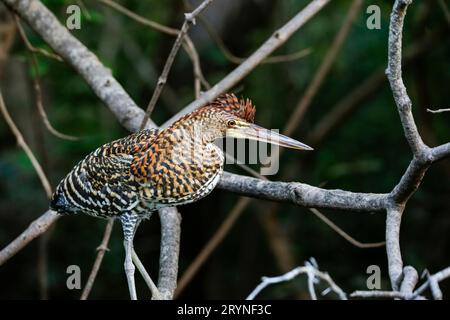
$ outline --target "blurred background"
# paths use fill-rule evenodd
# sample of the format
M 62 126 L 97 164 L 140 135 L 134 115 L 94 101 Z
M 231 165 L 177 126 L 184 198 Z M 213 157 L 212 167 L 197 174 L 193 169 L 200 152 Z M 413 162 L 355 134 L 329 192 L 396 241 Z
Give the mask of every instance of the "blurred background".
M 256 122 L 266 127 L 284 130 L 299 104 L 305 104 L 305 95 L 340 31 L 343 39 L 329 70 L 312 96 L 301 119 L 290 126 L 291 136 L 314 147 L 316 151 L 309 153 L 286 151 L 282 154 L 279 173 L 270 180 L 300 181 L 317 186 L 365 192 L 389 192 L 404 172 L 412 156 L 404 137 L 387 79 L 384 74 L 387 57 L 387 40 L 391 1 L 363 1 L 356 11 L 347 32 L 341 28 L 354 1 L 332 1 L 274 54 L 286 61 L 261 64 L 232 90 L 239 95 L 251 98 L 257 107 Z M 252 199 L 240 212 L 229 233 L 180 293 L 178 298 L 245 298 L 259 282 L 262 276 L 280 275 L 314 256 L 321 270 L 327 271 L 346 292 L 366 288 L 367 266 L 377 265 L 381 267 L 382 289 L 390 289 L 384 248 L 359 248 L 345 240 L 307 209 L 291 205 Z M 43 167 L 53 188 L 84 155 L 100 145 L 128 134 L 82 79 L 68 64 L 37 54 L 37 71 L 7 9 L 0 2 L 0 83 L 10 114 Z M 104 1 L 85 0 L 81 1 L 48 0 L 44 2 L 63 23 L 67 18 L 66 7 L 73 3 L 82 8 L 81 29 L 71 31 L 105 64 L 139 106 L 146 107 L 175 38 L 139 23 L 114 9 Z M 94 261 L 107 222 L 86 216 L 69 216 L 61 218 L 46 235 L 28 246 L 0 268 L 0 299 L 78 299 L 82 290 L 68 290 L 66 268 L 73 264 L 81 266 L 83 286 Z M 404 33 L 404 78 L 412 101 L 417 124 L 425 142 L 431 145 L 447 142 L 450 136 L 450 113 L 430 114 L 426 109 L 449 108 L 450 58 L 448 1 L 416 1 L 409 7 Z M 233 70 L 240 61 L 255 51 L 268 37 L 310 2 L 302 0 L 215 0 L 191 29 L 190 35 L 198 51 L 204 76 L 212 86 Z M 448 160 L 432 166 L 418 191 L 408 203 L 401 230 L 401 245 L 405 263 L 434 272 L 450 265 L 450 165 Z M 0 247 L 4 247 L 49 207 L 47 197 L 31 164 L 2 117 L 0 121 Z M 240 196 L 217 189 L 200 202 L 179 208 L 183 218 L 179 273 L 181 277 L 240 200 Z M 192 63 L 185 51 L 180 50 L 162 96 L 151 116 L 160 125 L 195 98 Z M 128 299 L 128 292 L 123 267 L 124 254 L 120 226 L 116 224 L 90 299 Z M 366 243 L 383 241 L 385 215 L 323 210 L 323 214 L 357 240 Z M 180 28 L 185 13 L 201 1 L 133 1 L 117 2 L 136 14 L 168 26 Z M 160 238 L 158 216 L 140 225 L 135 240 L 136 249 L 153 278 L 157 276 Z M 270 287 L 261 293 L 262 298 L 309 298 L 305 275 L 290 282 Z M 81 138 L 76 141 L 61 139 L 48 132 L 36 105 L 36 92 L 33 85 L 37 75 L 40 83 L 44 107 L 51 123 L 58 131 Z M 368 30 L 366 8 L 371 4 L 380 5 L 381 29 Z M 22 23 L 30 42 L 36 47 L 50 50 L 39 36 Z M 149 291 L 137 274 L 138 297 L 149 297 Z M 227 170 L 247 175 L 235 165 L 227 165 Z M 450 282 L 443 282 L 444 297 L 450 294 Z

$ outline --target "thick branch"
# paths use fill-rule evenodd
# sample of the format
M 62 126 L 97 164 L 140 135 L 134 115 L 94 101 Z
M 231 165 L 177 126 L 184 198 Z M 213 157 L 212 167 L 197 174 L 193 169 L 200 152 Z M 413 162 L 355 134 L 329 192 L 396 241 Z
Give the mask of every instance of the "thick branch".
M 414 157 L 400 181 L 391 192 L 392 201 L 387 209 L 386 230 L 386 247 L 391 284 L 393 289 L 409 293 L 413 290 L 417 282 L 415 272 L 412 267 L 403 267 L 403 263 L 400 248 L 400 232 L 401 218 L 406 203 L 409 198 L 418 188 L 429 166 L 435 161 L 449 155 L 448 144 L 431 149 L 423 142 L 415 124 L 412 112 L 412 104 L 405 87 L 402 77 L 402 36 L 404 20 L 407 8 L 413 0 L 396 0 L 391 15 L 389 30 L 388 55 L 388 67 L 386 71 L 394 98 L 400 117 L 406 139 L 413 153 Z
M 176 208 L 165 208 L 158 211 L 161 223 L 161 233 L 160 256 L 160 263 L 158 285 L 158 289 L 163 299 L 172 299 L 177 284 L 178 268 L 178 261 L 180 244 L 181 224 L 181 217 Z
M 397 106 L 406 138 L 414 155 L 419 156 L 421 151 L 426 147 L 419 134 L 411 110 L 412 104 L 405 87 L 402 77 L 401 61 L 402 57 L 402 35 L 404 20 L 406 13 L 407 6 L 411 4 L 412 0 L 396 0 L 393 10 L 391 14 L 391 18 L 389 30 L 388 51 L 388 67 L 386 71 L 394 98 Z
M 266 181 L 250 177 L 224 172 L 220 181 L 218 187 L 225 190 L 257 198 L 269 200 L 289 202 L 295 204 L 306 207 L 329 208 L 357 211 L 380 211 L 384 210 L 386 201 L 388 194 L 361 193 L 357 193 L 341 190 L 329 190 L 320 188 L 297 182 L 280 182 Z
M 397 206 L 393 205 L 387 210 L 386 225 L 386 248 L 388 263 L 389 276 L 391 281 L 391 285 L 394 290 L 399 290 L 402 278 L 403 262 L 400 249 L 400 233 L 401 219 L 404 208 Z

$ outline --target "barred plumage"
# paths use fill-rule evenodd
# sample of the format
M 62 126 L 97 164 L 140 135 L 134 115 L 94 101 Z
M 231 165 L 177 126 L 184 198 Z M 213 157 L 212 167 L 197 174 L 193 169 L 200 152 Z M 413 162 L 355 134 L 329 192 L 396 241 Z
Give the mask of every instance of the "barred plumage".
M 142 131 L 103 145 L 80 161 L 64 179 L 60 182 L 49 206 L 56 212 L 70 214 L 83 213 L 98 217 L 109 218 L 119 217 L 123 227 L 126 257 L 125 266 L 131 297 L 136 298 L 134 282 L 134 267 L 131 256 L 133 250 L 132 242 L 137 226 L 142 219 L 149 217 L 152 211 L 159 208 L 184 204 L 198 200 L 211 192 L 218 182 L 223 171 L 224 156 L 222 150 L 213 142 L 228 135 L 239 138 L 246 138 L 273 143 L 299 149 L 311 149 L 299 142 L 284 136 L 275 134 L 253 124 L 255 109 L 250 100 L 238 100 L 234 94 L 224 94 L 209 104 L 181 118 L 168 128 L 160 131 L 152 129 Z

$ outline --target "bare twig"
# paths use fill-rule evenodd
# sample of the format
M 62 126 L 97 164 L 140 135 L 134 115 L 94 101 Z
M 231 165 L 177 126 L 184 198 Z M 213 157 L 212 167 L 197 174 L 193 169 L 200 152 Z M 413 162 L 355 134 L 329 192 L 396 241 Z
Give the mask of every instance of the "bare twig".
M 92 268 L 85 286 L 83 290 L 81 295 L 80 300 L 86 300 L 88 297 L 91 291 L 97 275 L 104 257 L 105 252 L 109 250 L 108 245 L 113 227 L 114 223 L 114 219 L 109 219 L 106 225 L 103 237 L 100 245 L 97 249 L 97 255 Z
M 310 211 L 321 220 L 326 224 L 338 234 L 350 243 L 355 246 L 359 248 L 374 248 L 381 247 L 385 245 L 385 242 L 367 243 L 363 243 L 357 240 L 344 231 L 332 221 L 329 219 L 318 210 L 314 208 L 309 208 Z
M 450 112 L 450 108 L 444 108 L 442 109 L 427 109 L 427 112 L 433 113 L 437 113 Z
M 385 75 L 384 68 L 376 71 L 364 81 L 353 89 L 336 103 L 330 110 L 315 126 L 310 132 L 306 140 L 311 145 L 316 146 L 322 143 L 337 127 L 343 123 L 346 118 L 360 106 L 365 102 L 372 98 L 382 88 L 385 83 Z M 438 31 L 431 36 L 426 36 L 412 44 L 406 49 L 403 59 L 404 66 L 411 65 L 418 57 L 423 55 L 429 51 L 427 49 L 440 39 Z
M 99 98 L 103 102 L 107 105 L 123 126 L 131 131 L 135 131 L 139 128 L 143 115 L 143 111 L 134 102 L 112 75 L 110 70 L 103 65 L 94 54 L 68 31 L 58 20 L 54 15 L 41 1 L 27 0 L 0 0 L 5 4 L 31 26 L 47 43 L 55 52 L 73 66 L 77 72 L 81 75 Z M 38 14 L 39 19 L 35 18 Z
M 213 236 L 213 237 L 202 250 L 188 269 L 182 278 L 183 282 L 180 281 L 178 292 L 178 295 L 184 288 L 212 252 L 219 244 L 217 241 L 222 241 L 238 216 L 243 212 L 250 202 L 248 199 L 241 199 L 232 209 L 224 222 L 217 231 L 220 237 Z M 351 23 L 353 20 L 362 3 L 362 0 L 354 0 L 354 2 L 350 9 L 346 20 L 337 35 L 335 41 L 325 59 L 329 68 L 334 60 L 349 30 Z M 293 129 L 297 126 L 300 121 L 300 118 L 291 118 L 284 130 L 288 135 L 292 133 Z M 268 179 L 257 174 L 252 170 L 244 166 L 244 170 L 263 180 L 267 180 Z M 342 235 L 344 234 L 348 236 L 344 231 L 340 230 L 337 226 L 333 224 L 335 228 L 339 229 Z M 232 224 L 228 223 L 228 219 L 231 219 Z M 323 78 L 326 74 L 326 71 L 324 71 Z M 300 107 L 297 107 L 295 114 Z M 209 244 L 214 241 L 212 246 Z M 333 55 L 329 54 L 333 51 Z
M 174 36 L 178 36 L 180 30 L 166 26 L 159 23 L 143 17 L 126 8 L 118 3 L 110 0 L 96 0 L 99 2 L 119 12 L 141 24 L 149 27 L 157 31 L 170 35 Z
M 208 21 L 202 15 L 198 15 L 198 20 L 210 37 L 217 45 L 226 59 L 235 64 L 240 64 L 248 58 L 243 57 L 239 57 L 233 54 L 227 47 L 219 35 L 214 29 Z M 291 62 L 302 58 L 310 54 L 312 50 L 308 48 L 306 48 L 289 54 L 269 56 L 262 61 L 261 64 L 274 64 L 278 63 Z M 188 9 L 192 9 L 192 5 L 188 1 L 184 1 L 185 5 Z
M 213 237 L 202 250 L 188 269 L 182 278 L 183 282 L 180 281 L 179 288 L 177 292 L 180 293 L 198 270 L 207 258 L 218 245 L 218 240 L 222 240 L 231 228 L 232 224 L 227 223 L 229 218 L 232 221 L 236 220 L 235 216 L 239 216 L 244 211 L 246 206 L 251 202 L 247 199 L 243 199 L 239 201 L 231 211 L 227 218 L 217 231 L 220 237 L 213 236 Z M 362 3 L 360 0 L 355 0 L 343 25 L 337 35 L 335 41 L 325 59 L 327 62 L 328 70 L 348 33 L 351 23 L 353 20 Z M 290 118 L 290 120 L 285 128 L 284 132 L 289 135 L 297 125 L 301 118 Z M 325 77 L 327 71 L 321 71 L 323 77 Z M 209 244 L 213 241 L 213 246 Z M 346 233 L 342 231 L 341 235 Z
M 157 31 L 176 37 L 180 35 L 180 30 L 166 26 L 156 22 L 143 17 L 131 11 L 119 4 L 113 1 L 109 0 L 97 0 L 107 6 L 121 13 L 135 21 L 143 25 L 151 28 Z M 205 86 L 208 90 L 210 87 L 204 76 L 200 66 L 200 60 L 196 49 L 192 41 L 189 36 L 185 34 L 182 44 L 183 48 L 189 56 L 193 64 L 196 95 L 199 95 L 201 83 Z
M 273 35 L 265 42 L 249 57 L 218 83 L 209 90 L 203 93 L 200 98 L 192 102 L 181 111 L 164 123 L 161 127 L 167 127 L 177 119 L 203 105 L 225 92 L 229 90 L 237 83 L 247 75 L 255 68 L 266 58 L 273 52 L 283 44 L 299 29 L 324 7 L 330 0 L 313 0 L 301 11 L 282 27 L 273 33 Z
M 424 292 L 432 283 L 435 284 L 440 282 L 450 277 L 450 267 L 448 267 L 444 269 L 433 275 L 428 276 L 428 277 L 427 281 L 420 286 L 417 290 L 415 290 L 413 297 L 416 297 Z M 434 295 L 438 294 L 437 298 L 439 298 L 439 294 L 436 289 L 436 286 Z
M 170 52 L 163 69 L 162 73 L 158 79 L 157 84 L 150 101 L 146 109 L 146 111 L 140 127 L 141 131 L 144 128 L 157 102 L 165 84 L 169 73 L 175 58 L 180 47 L 183 41 L 184 36 L 186 35 L 189 29 L 191 24 L 195 24 L 195 20 L 198 14 L 199 14 L 214 0 L 204 0 L 195 10 L 190 13 L 185 13 L 185 20 L 178 34 L 174 44 Z
M 349 295 L 351 296 L 349 297 L 356 298 L 356 297 L 363 298 L 388 298 L 397 299 L 395 298 L 403 299 L 407 300 L 408 298 L 405 294 L 399 291 L 384 291 L 372 290 L 370 291 L 355 291 Z
M 280 272 L 286 272 L 296 267 L 296 258 L 290 245 L 290 238 L 288 233 L 281 223 L 278 215 L 272 214 L 272 210 L 277 204 L 271 204 L 271 208 L 265 213 L 258 215 L 258 217 L 265 232 L 269 248 L 273 254 L 277 267 Z M 260 207 L 262 212 L 267 205 L 261 203 Z
M 92 20 L 92 17 L 89 12 L 83 0 L 76 0 L 77 4 L 79 5 L 82 10 L 83 13 L 88 20 Z
M 296 268 L 290 271 L 283 275 L 275 277 L 262 277 L 261 282 L 248 296 L 245 300 L 254 300 L 259 293 L 269 285 L 275 284 L 292 280 L 301 274 L 307 274 L 308 277 L 309 289 L 312 300 L 317 300 L 314 290 L 315 277 L 319 278 L 328 284 L 329 288 L 336 293 L 338 297 L 342 300 L 347 300 L 345 292 L 338 286 L 336 284 L 329 275 L 330 274 L 319 271 L 316 266 L 312 263 L 306 261 L 305 266 Z
M 60 216 L 54 212 L 49 210 L 43 214 L 35 220 L 15 239 L 4 248 L 0 252 L 0 266 L 2 265 L 26 246 L 30 242 L 34 239 L 41 235 L 48 230 L 48 229 Z
M 200 268 L 211 254 L 218 246 L 223 240 L 242 213 L 247 205 L 252 199 L 246 198 L 241 198 L 233 208 L 222 223 L 218 229 L 189 266 L 187 270 L 183 274 L 178 283 L 176 292 L 174 297 L 178 297 L 180 294 L 191 281 L 197 273 Z
M 133 248 L 132 257 L 133 262 L 138 270 L 141 274 L 150 290 L 152 294 L 152 299 L 158 300 L 162 300 L 163 297 L 161 295 L 157 287 L 149 275 Z
M 52 189 L 48 180 L 41 166 L 31 150 L 28 145 L 25 141 L 23 136 L 20 131 L 15 124 L 10 115 L 8 111 L 4 102 L 2 93 L 0 91 L 0 110 L 5 120 L 15 137 L 19 146 L 23 149 L 25 153 L 30 160 L 38 176 L 46 194 L 49 199 L 52 194 Z
M 213 236 L 202 249 L 180 279 L 175 296 L 177 298 L 193 278 L 212 253 L 224 239 L 234 225 L 236 221 L 252 201 L 248 198 L 241 198 L 230 211 L 226 218 L 219 227 Z M 371 243 L 362 243 L 352 237 L 327 218 L 316 209 L 310 208 L 311 212 L 324 222 L 341 236 L 352 244 L 360 248 L 371 248 L 383 246 L 385 242 Z M 269 181 L 266 177 L 261 175 L 245 165 L 241 165 L 241 167 L 252 175 L 262 180 Z M 227 159 L 233 158 L 228 154 L 226 154 Z
M 450 25 L 450 12 L 448 7 L 444 0 L 438 0 L 438 4 L 439 4 L 444 14 L 446 20 L 449 25 Z
M 399 291 L 381 291 L 377 290 L 365 291 L 356 291 L 350 294 L 351 297 L 370 298 L 387 298 L 409 300 L 422 300 L 426 299 L 425 297 L 420 295 L 429 287 L 433 298 L 434 299 L 438 300 L 442 299 L 442 293 L 439 287 L 439 282 L 440 282 L 450 277 L 450 266 L 433 275 L 429 275 L 427 271 L 426 281 L 417 289 L 413 292 L 412 291 L 417 283 L 418 277 L 416 270 L 408 265 L 403 271 L 404 275 L 404 279 L 402 283 L 402 289 Z
M 319 90 L 323 82 L 335 61 L 349 33 L 351 25 L 359 12 L 363 3 L 363 0 L 353 0 L 349 10 L 340 28 L 335 37 L 331 46 L 318 69 L 308 86 L 304 94 L 298 103 L 293 114 L 290 116 L 284 132 L 288 135 L 292 133 L 302 119 L 313 99 Z
M 79 140 L 79 138 L 69 135 L 64 134 L 60 132 L 54 128 L 49 120 L 44 108 L 42 100 L 42 93 L 40 85 L 39 72 L 38 64 L 36 55 L 35 54 L 37 49 L 33 47 L 29 41 L 20 23 L 18 16 L 14 15 L 16 25 L 22 40 L 24 43 L 30 54 L 31 64 L 34 70 L 33 84 L 36 97 L 36 105 L 43 122 L 48 131 L 55 136 L 62 139 L 74 141 Z
M 46 57 L 62 62 L 65 61 L 58 55 L 41 48 L 34 47 L 29 40 L 22 26 L 21 25 L 17 15 L 14 15 L 16 26 L 18 30 L 22 40 L 29 51 L 33 53 L 37 53 L 41 54 Z

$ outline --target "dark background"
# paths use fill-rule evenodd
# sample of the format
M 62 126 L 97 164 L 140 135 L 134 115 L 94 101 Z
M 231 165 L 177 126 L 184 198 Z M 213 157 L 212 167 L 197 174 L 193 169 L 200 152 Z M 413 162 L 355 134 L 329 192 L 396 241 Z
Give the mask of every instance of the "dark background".
M 364 192 L 389 192 L 399 180 L 412 157 L 404 137 L 387 79 L 369 87 L 371 92 L 320 142 L 311 141 L 311 132 L 332 109 L 347 96 L 353 97 L 357 87 L 373 75 L 382 73 L 386 65 L 388 28 L 391 1 L 366 1 L 353 24 L 347 39 L 332 68 L 293 137 L 312 145 L 316 150 L 309 154 L 287 150 L 282 155 L 279 174 L 268 178 L 305 182 L 312 185 Z M 346 292 L 366 288 L 367 266 L 375 264 L 382 269 L 382 289 L 390 289 L 384 248 L 363 249 L 352 246 L 306 209 L 287 204 L 275 205 L 267 201 L 255 200 L 243 213 L 222 244 L 218 247 L 180 297 L 185 298 L 244 298 L 258 283 L 261 276 L 279 275 L 313 257 Z M 1 87 L 10 113 L 43 166 L 53 186 L 85 155 L 100 145 L 128 134 L 69 65 L 38 55 L 39 71 L 46 110 L 53 125 L 62 132 L 83 138 L 74 142 L 59 139 L 48 133 L 41 121 L 35 106 L 29 55 L 17 33 L 11 48 L 0 60 Z M 66 289 L 66 267 L 75 264 L 81 266 L 83 286 L 89 273 L 102 237 L 105 221 L 85 216 L 71 216 L 60 219 L 45 240 L 35 241 L 0 268 L 0 299 L 38 299 L 47 296 L 53 299 L 77 299 L 82 291 Z M 251 98 L 257 107 L 256 122 L 268 128 L 283 128 L 326 54 L 349 8 L 351 1 L 333 1 L 277 51 L 276 55 L 291 53 L 306 48 L 313 50 L 307 57 L 291 62 L 260 65 L 235 88 L 236 94 Z M 72 32 L 106 64 L 138 105 L 144 108 L 149 100 L 174 38 L 145 27 L 95 1 L 87 0 L 82 20 L 82 28 Z M 404 33 L 404 47 L 408 48 L 424 39 L 431 39 L 423 51 L 404 67 L 404 79 L 412 101 L 417 124 L 425 142 L 434 145 L 448 141 L 450 136 L 449 113 L 429 114 L 426 109 L 448 108 L 450 75 L 448 30 L 449 22 L 437 1 L 416 1 L 409 7 Z M 406 209 L 401 232 L 401 245 L 405 264 L 435 272 L 449 265 L 450 231 L 450 168 L 448 160 L 432 166 Z M 0 247 L 5 246 L 48 207 L 46 196 L 29 160 L 19 147 L 3 119 L 0 123 Z M 309 1 L 291 0 L 216 0 L 204 14 L 211 27 L 216 30 L 229 50 L 237 56 L 247 57 L 278 28 L 304 7 Z M 183 216 L 180 261 L 180 276 L 212 236 L 238 200 L 239 196 L 216 189 L 211 195 L 197 203 L 178 208 Z M 194 99 L 192 65 L 185 52 L 180 50 L 162 96 L 151 117 L 159 125 Z M 123 250 L 121 229 L 117 223 L 90 299 L 127 299 L 128 293 L 123 267 Z M 363 242 L 378 242 L 384 239 L 384 214 L 366 214 L 325 210 L 326 215 L 355 238 Z M 226 59 L 199 21 L 190 33 L 199 53 L 206 78 L 213 85 L 237 66 Z M 120 1 L 133 12 L 166 25 L 180 28 L 184 13 L 189 11 L 181 1 L 135 1 Z M 135 239 L 136 250 L 155 280 L 157 275 L 159 254 L 159 220 L 156 215 L 141 225 Z M 305 276 L 291 282 L 271 287 L 260 295 L 264 298 L 308 298 Z M 378 4 L 381 9 L 381 30 L 369 30 L 366 26 L 368 4 Z M 66 19 L 66 7 L 74 1 L 50 0 L 44 2 L 62 22 Z M 27 34 L 34 45 L 45 48 L 45 42 L 26 26 Z M 149 292 L 137 273 L 138 297 L 149 297 Z M 272 245 L 280 237 L 285 240 L 281 251 Z M 267 232 L 272 225 L 280 227 L 281 235 Z M 240 169 L 228 164 L 227 169 L 244 174 Z M 449 284 L 443 283 L 444 297 L 450 290 Z M 39 271 L 43 261 L 47 261 L 47 271 Z M 41 283 L 48 278 L 48 289 L 44 290 Z

